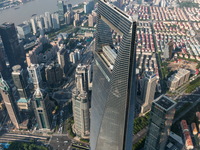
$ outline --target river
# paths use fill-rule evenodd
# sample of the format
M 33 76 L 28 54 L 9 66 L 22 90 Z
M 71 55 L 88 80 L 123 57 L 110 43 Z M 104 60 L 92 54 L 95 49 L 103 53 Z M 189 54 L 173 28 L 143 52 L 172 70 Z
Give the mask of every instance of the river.
M 5 22 L 12 22 L 16 24 L 14 25 L 17 25 L 21 23 L 26 20 L 29 20 L 33 14 L 41 15 L 45 13 L 43 12 L 48 12 L 52 13 L 56 11 L 57 11 L 57 0 L 34 0 L 18 6 L 19 8 L 20 9 L 11 8 L 1 11 L 0 12 L 0 24 L 4 23 Z M 65 4 L 69 4 L 70 2 L 73 6 L 74 5 L 84 2 L 86 0 L 65 0 Z

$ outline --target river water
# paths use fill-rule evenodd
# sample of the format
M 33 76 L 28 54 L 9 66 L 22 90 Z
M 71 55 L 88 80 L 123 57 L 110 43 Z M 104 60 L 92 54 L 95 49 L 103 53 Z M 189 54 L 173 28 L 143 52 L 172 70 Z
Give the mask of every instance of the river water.
M 57 0 L 34 0 L 18 6 L 20 8 L 18 9 L 10 8 L 6 10 L 0 11 L 0 24 L 4 23 L 5 22 L 12 22 L 16 24 L 14 25 L 17 25 L 21 23 L 26 20 L 29 20 L 33 14 L 35 14 L 40 15 L 45 13 L 43 12 L 48 12 L 52 13 L 56 11 L 57 11 Z M 75 5 L 84 2 L 84 0 L 65 0 L 65 4 L 72 3 L 70 4 Z

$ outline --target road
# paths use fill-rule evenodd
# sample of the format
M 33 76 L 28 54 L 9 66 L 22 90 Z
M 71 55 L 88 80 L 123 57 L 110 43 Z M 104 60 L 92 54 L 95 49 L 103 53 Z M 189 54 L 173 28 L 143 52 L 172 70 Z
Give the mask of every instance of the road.
M 69 147 L 70 149 L 71 141 L 67 136 L 63 135 L 58 135 L 60 136 L 52 136 L 50 143 L 50 144 L 53 149 L 54 150 L 67 150 Z
M 0 143 L 5 143 L 15 141 L 19 141 L 30 142 L 30 140 L 34 140 L 34 139 L 38 141 L 38 140 L 41 141 L 46 141 L 48 137 L 49 136 L 40 136 L 28 134 L 24 135 L 26 134 L 20 134 L 16 133 L 18 134 L 12 133 L 6 133 L 2 135 L 1 135 L 0 139 Z

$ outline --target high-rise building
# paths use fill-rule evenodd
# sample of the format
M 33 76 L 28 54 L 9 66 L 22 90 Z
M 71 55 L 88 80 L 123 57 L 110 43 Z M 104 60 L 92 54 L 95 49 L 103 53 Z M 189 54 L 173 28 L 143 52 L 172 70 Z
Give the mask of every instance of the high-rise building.
M 63 48 L 61 48 L 57 53 L 58 63 L 62 69 L 64 74 L 68 73 L 67 72 L 67 68 L 69 67 L 69 63 L 68 60 L 69 56 L 67 50 Z
M 88 88 L 88 67 L 91 65 L 83 65 L 79 64 L 76 69 L 75 79 L 76 83 L 76 87 L 73 89 L 72 98 L 73 108 L 74 124 L 74 128 L 76 132 L 77 135 L 83 138 L 88 138 L 89 134 L 90 126 L 90 120 L 89 109 L 88 92 L 87 94 Z
M 75 13 L 74 16 L 74 20 L 80 21 L 80 14 L 79 13 Z
M 32 28 L 33 34 L 34 35 L 38 34 L 37 33 L 37 24 L 35 18 L 31 18 L 30 20 Z
M 88 138 L 89 134 L 90 126 L 90 122 L 89 107 L 88 96 L 87 92 L 84 91 L 80 92 L 76 89 L 74 89 L 72 93 L 72 99 L 73 109 L 74 123 L 74 127 L 76 134 L 77 135 L 83 138 Z
M 50 129 L 51 129 L 52 117 L 52 113 L 53 109 L 52 104 L 49 99 L 48 93 L 47 93 L 43 90 L 39 88 L 35 91 L 35 92 L 33 96 L 32 103 L 32 104 L 36 118 L 38 124 L 38 128 L 41 129 L 45 130 Z
M 49 24 L 49 22 L 47 16 L 44 16 L 44 26 L 45 32 L 49 32 L 51 30 Z
M 52 21 L 51 14 L 49 12 L 45 12 L 45 16 L 47 19 L 50 30 L 54 27 L 52 25 Z
M 90 65 L 83 65 L 79 64 L 76 69 L 76 75 L 75 73 L 76 83 L 76 89 L 81 92 L 82 91 L 86 91 L 87 93 L 88 89 L 88 78 L 90 75 L 88 73 L 88 69 Z
M 62 21 L 60 22 L 64 21 L 64 20 L 65 6 L 63 1 L 62 0 L 58 0 L 60 1 L 57 1 L 58 11 L 59 17 L 59 21 Z
M 134 113 L 135 93 L 136 88 L 135 80 L 136 50 L 134 49 L 135 45 L 136 21 L 134 21 L 132 17 L 128 15 L 115 6 L 111 4 L 105 0 L 99 0 L 98 11 L 96 43 L 96 48 L 94 54 L 95 61 L 93 69 L 93 85 L 92 90 L 91 113 L 91 117 L 90 144 L 91 150 L 132 150 L 132 137 Z M 121 35 L 122 41 L 119 46 L 119 50 L 113 49 L 113 42 L 111 29 Z
M 93 27 L 94 25 L 94 20 L 93 15 L 90 14 L 88 17 L 88 25 L 89 27 Z
M 27 71 L 22 69 L 20 65 L 16 65 L 12 67 L 13 71 L 12 72 L 12 78 L 16 87 L 20 97 L 23 98 L 24 98 L 28 99 L 30 96 L 30 92 L 28 83 L 27 79 L 28 81 L 28 76 Z
M 59 29 L 60 27 L 59 17 L 58 13 L 55 13 L 51 15 L 52 17 L 52 21 L 53 29 Z
M 69 12 L 66 12 L 64 16 L 65 18 L 65 22 L 67 25 L 71 24 L 71 12 L 67 11 Z
M 163 95 L 162 95 L 159 97 L 154 101 L 153 100 L 150 116 L 149 128 L 148 130 L 144 149 L 147 150 L 164 150 L 166 145 L 167 140 L 170 133 L 170 129 L 172 124 L 175 112 L 175 108 L 176 102 Z
M 13 71 L 12 72 L 12 78 L 17 89 L 17 91 L 19 95 L 19 99 L 17 100 L 17 104 L 20 110 L 29 110 L 30 102 L 30 94 L 31 94 L 28 82 L 28 74 L 27 70 L 22 69 L 20 65 L 16 65 L 12 67 Z
M 27 69 L 29 73 L 29 76 L 34 86 L 35 91 L 37 88 L 40 88 L 42 83 L 42 79 L 39 65 L 37 64 L 31 64 Z
M 148 71 L 144 73 L 144 76 L 142 80 L 141 78 L 141 86 L 140 84 L 141 90 L 141 95 L 142 103 L 141 110 L 141 114 L 143 114 L 150 110 L 152 102 L 153 102 L 156 88 L 156 84 L 157 80 L 156 74 L 150 71 Z
M 72 51 L 69 55 L 70 62 L 74 64 L 77 62 L 77 58 L 75 53 L 73 52 Z
M 45 74 L 48 85 L 53 87 L 61 83 L 63 75 L 63 71 L 60 66 L 60 65 L 56 63 L 52 63 L 50 64 L 47 66 L 46 66 L 45 70 Z
M 31 36 L 32 35 L 31 32 L 31 28 L 29 24 L 22 24 L 24 23 L 20 24 L 16 26 L 17 28 L 18 33 L 19 37 L 25 39 Z
M 4 53 L 4 47 L 2 41 L 0 36 L 0 72 L 5 80 L 8 76 L 8 73 L 6 65 L 6 61 Z
M 85 2 L 84 5 L 84 13 L 88 14 L 91 13 L 94 8 L 94 1 L 92 0 L 93 1 Z
M 11 121 L 16 128 L 19 129 L 20 127 L 20 125 L 19 125 L 21 121 L 19 112 L 16 104 L 15 101 L 13 94 L 12 89 L 3 78 L 0 78 L 0 92 L 1 94 L 5 105 L 9 116 L 11 120 Z
M 5 23 L 1 25 L 0 26 L 0 34 L 4 47 L 4 49 L 8 59 L 10 67 L 15 66 L 13 65 L 18 65 L 18 64 L 22 66 L 23 67 L 25 67 L 25 52 L 23 46 L 21 45 L 20 44 L 18 40 L 17 33 L 15 28 L 14 23 Z
M 44 36 L 44 21 L 43 17 L 38 17 L 37 19 L 37 23 L 38 29 L 40 33 L 41 36 Z
M 70 11 L 71 13 L 72 9 L 72 4 L 68 4 L 67 7 L 67 11 Z

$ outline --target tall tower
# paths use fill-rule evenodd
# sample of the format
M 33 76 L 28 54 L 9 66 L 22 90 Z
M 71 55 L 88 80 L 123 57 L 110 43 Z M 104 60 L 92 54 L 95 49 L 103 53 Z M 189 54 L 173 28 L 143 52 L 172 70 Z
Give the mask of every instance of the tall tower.
M 52 19 L 52 23 L 53 29 L 59 29 L 60 28 L 59 17 L 58 13 L 55 13 L 51 15 Z
M 78 65 L 76 69 L 75 79 L 76 83 L 76 86 L 74 90 L 73 91 L 72 95 L 73 111 L 74 121 L 74 125 L 76 132 L 77 135 L 83 138 L 88 138 L 89 134 L 90 126 L 90 120 L 89 109 L 88 92 L 87 94 L 88 88 L 88 69 L 89 65 Z
M 50 31 L 52 28 L 52 21 L 51 14 L 49 12 L 45 12 L 45 17 L 47 17 L 47 20 L 49 25 Z
M 24 70 L 22 69 L 20 65 L 16 65 L 11 68 L 13 69 L 12 76 L 13 80 L 19 94 L 20 98 L 23 98 L 28 99 L 30 96 L 30 91 L 28 83 L 28 73 Z
M 37 24 L 35 18 L 31 18 L 30 20 L 33 33 L 33 35 L 36 35 L 37 33 Z
M 93 82 L 91 108 L 91 119 L 90 142 L 91 150 L 132 150 L 132 139 L 133 123 L 134 115 L 135 91 L 136 91 L 135 82 L 136 58 L 135 43 L 136 23 L 131 16 L 129 16 L 114 5 L 110 4 L 105 0 L 99 0 L 98 11 L 97 27 L 96 44 L 96 49 L 94 53 L 95 62 L 93 72 Z M 113 41 L 112 36 L 111 29 L 118 33 L 122 38 L 122 40 L 119 46 L 119 50 L 113 49 Z
M 157 79 L 156 74 L 152 73 L 154 72 L 149 71 L 144 73 L 144 77 L 145 78 L 141 79 L 141 98 L 143 103 L 141 107 L 141 114 L 143 114 L 147 112 L 149 110 L 150 110 L 152 102 L 154 99 L 155 91 L 156 87 L 156 83 Z
M 163 95 L 162 95 L 159 97 L 154 101 L 153 100 L 150 116 L 149 130 L 148 130 L 144 149 L 147 150 L 164 150 L 169 135 L 175 112 L 175 108 L 176 102 Z
M 41 87 L 42 82 L 41 71 L 40 73 L 40 68 L 39 64 L 32 64 L 27 68 L 28 70 L 29 76 L 31 79 L 34 86 L 35 91 L 36 89 Z
M 57 53 L 58 64 L 59 64 L 62 69 L 64 73 L 63 75 L 67 73 L 67 70 L 69 66 L 68 58 L 69 60 L 69 55 L 66 49 L 62 48 L 61 47 Z
M 36 118 L 38 125 L 39 129 L 45 129 L 43 130 L 50 129 L 51 129 L 52 118 L 52 114 L 53 108 L 51 102 L 50 102 L 48 94 L 43 90 L 39 88 L 37 88 L 33 96 L 32 103 L 32 104 Z
M 20 66 L 25 67 L 25 52 L 23 48 L 23 46 L 21 46 L 18 40 L 17 33 L 15 28 L 14 23 L 5 23 L 1 25 L 0 26 L 0 35 L 4 46 L 5 52 L 7 56 L 10 66 L 11 67 L 15 65 L 22 65 Z
M 74 89 L 72 95 L 73 110 L 74 122 L 74 127 L 77 135 L 83 138 L 88 138 L 89 136 L 90 126 L 90 122 L 89 107 L 88 96 L 87 92 L 83 91 L 81 92 L 76 89 Z
M 59 20 L 59 21 L 63 22 L 61 21 L 65 21 L 64 20 L 65 6 L 63 1 L 61 0 L 59 0 L 57 3 L 58 8 Z
M 76 88 L 79 89 L 77 90 L 81 92 L 82 91 L 86 91 L 87 93 L 88 89 L 88 71 L 87 73 L 89 65 L 83 65 L 79 64 L 76 69 L 75 80 L 76 78 Z
M 6 82 L 3 78 L 0 78 L 0 92 L 2 96 L 4 102 L 9 116 L 14 126 L 18 129 L 21 127 L 19 125 L 21 121 L 20 118 L 19 112 L 16 104 L 14 98 L 13 94 L 12 89 Z
M 0 36 L 0 72 L 4 78 L 5 80 L 8 76 L 7 70 L 5 57 L 4 52 L 4 47 Z

